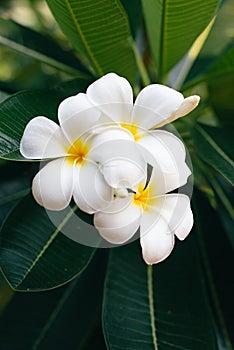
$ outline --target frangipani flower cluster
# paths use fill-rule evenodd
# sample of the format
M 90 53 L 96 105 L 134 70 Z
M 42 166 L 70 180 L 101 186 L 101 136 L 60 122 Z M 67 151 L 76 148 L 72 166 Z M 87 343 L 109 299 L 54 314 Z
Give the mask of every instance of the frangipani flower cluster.
M 123 244 L 133 237 L 140 227 L 140 240 L 144 260 L 150 265 L 166 259 L 174 247 L 174 234 L 182 241 L 188 234 L 193 226 L 193 218 L 189 199 L 186 195 L 177 193 L 169 194 L 186 183 L 191 172 L 185 161 L 186 153 L 183 143 L 174 135 L 164 130 L 154 130 L 188 113 L 196 107 L 199 101 L 198 95 L 184 98 L 182 94 L 168 87 L 157 84 L 149 85 L 140 92 L 134 103 L 132 89 L 127 79 L 110 72 L 89 86 L 86 92 L 67 98 L 59 105 L 58 112 L 59 125 L 44 116 L 38 116 L 31 120 L 26 127 L 20 145 L 20 151 L 25 158 L 32 159 L 50 160 L 38 173 L 33 180 L 32 190 L 35 200 L 47 209 L 58 211 L 67 207 L 72 198 L 81 210 L 94 216 L 94 224 L 102 237 L 109 242 L 116 244 Z

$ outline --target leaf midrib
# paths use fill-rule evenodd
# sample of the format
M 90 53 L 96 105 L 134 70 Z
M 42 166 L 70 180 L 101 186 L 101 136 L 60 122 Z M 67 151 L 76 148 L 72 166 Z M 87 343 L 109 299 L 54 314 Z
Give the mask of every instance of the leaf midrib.
M 150 317 L 152 336 L 153 340 L 154 350 L 158 350 L 157 341 L 156 331 L 155 320 L 154 300 L 153 287 L 153 269 L 152 265 L 148 265 L 147 268 L 147 283 L 148 291 L 149 305 Z
M 51 244 L 57 236 L 58 234 L 70 218 L 78 208 L 77 205 L 74 205 L 71 209 L 71 210 L 65 217 L 50 237 L 49 239 L 40 251 L 39 253 L 34 260 L 21 279 L 20 284 L 19 282 L 17 286 L 18 288 L 30 273 L 35 266 Z
M 81 39 L 86 50 L 93 64 L 96 68 L 98 74 L 101 76 L 104 74 L 100 66 L 96 60 L 90 48 L 88 43 L 85 38 L 81 29 L 80 25 L 77 20 L 72 8 L 69 2 L 69 0 L 65 0 L 66 2 L 67 7 L 72 19 L 75 26 Z

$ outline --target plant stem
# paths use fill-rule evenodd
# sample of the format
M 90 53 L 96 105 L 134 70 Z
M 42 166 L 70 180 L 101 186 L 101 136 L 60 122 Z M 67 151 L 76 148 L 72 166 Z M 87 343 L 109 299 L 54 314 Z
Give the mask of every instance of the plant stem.
M 131 41 L 130 41 L 135 57 L 137 65 L 141 78 L 143 85 L 146 86 L 150 84 L 151 82 L 148 74 L 142 59 L 142 57 L 141 57 L 135 42 L 131 38 Z

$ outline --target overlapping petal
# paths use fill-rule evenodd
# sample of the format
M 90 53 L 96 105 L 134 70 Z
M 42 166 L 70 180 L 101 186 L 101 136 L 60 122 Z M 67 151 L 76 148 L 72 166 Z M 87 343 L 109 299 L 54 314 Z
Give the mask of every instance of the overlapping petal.
M 94 216 L 94 224 L 97 229 L 102 237 L 109 242 L 115 244 L 121 244 L 127 242 L 135 233 L 139 227 L 141 219 L 142 211 L 141 206 L 136 206 L 132 205 L 132 197 L 130 196 L 127 198 L 116 198 L 107 209 L 103 212 L 97 212 Z
M 168 225 L 166 221 L 162 217 L 158 217 L 153 226 L 149 226 L 147 222 L 148 217 L 145 214 L 142 219 L 140 233 L 140 242 L 142 249 L 142 254 L 144 259 L 147 264 L 155 264 L 160 262 L 168 257 L 173 249 L 175 240 L 173 234 L 168 234 Z M 147 226 L 147 231 L 146 229 Z
M 157 222 L 158 218 L 163 218 L 168 225 L 167 234 L 177 234 L 180 239 L 184 239 L 191 230 L 193 223 L 193 219 L 191 214 L 190 203 L 189 197 L 183 194 L 168 194 L 160 196 L 154 198 L 155 203 L 154 207 L 149 208 L 148 212 L 144 213 L 144 217 L 146 216 L 148 217 L 147 224 L 151 226 L 147 228 L 145 223 L 145 232 L 153 227 Z
M 62 130 L 69 140 L 72 143 L 78 139 L 83 135 L 88 132 L 92 132 L 100 119 L 101 113 L 89 100 L 86 94 L 82 93 L 77 94 L 79 95 L 72 96 L 68 98 L 61 102 L 58 109 L 58 117 Z
M 77 165 L 75 168 L 74 187 L 73 196 L 76 203 L 80 209 L 87 213 L 91 214 L 99 210 L 104 210 L 110 203 L 113 197 L 113 189 L 107 184 L 98 167 L 95 163 L 87 162 L 82 166 Z
M 119 132 L 120 137 L 113 138 L 113 132 L 110 133 L 109 138 L 105 133 L 97 138 L 93 139 L 92 144 L 92 148 L 87 158 L 98 163 L 100 166 L 100 170 L 109 185 L 114 188 L 124 187 L 134 189 L 136 189 L 139 182 L 146 177 L 147 169 L 147 165 L 139 151 L 135 143 L 132 139 L 132 136 L 128 136 L 128 132 L 123 130 Z M 100 141 L 103 136 L 103 142 Z
M 39 116 L 32 119 L 27 125 L 24 131 L 20 144 L 20 151 L 22 155 L 26 158 L 31 159 L 40 159 L 53 158 L 65 156 L 69 143 L 65 136 L 63 134 L 60 127 L 56 123 L 51 120 L 43 116 Z
M 56 211 L 61 210 L 68 206 L 72 196 L 73 190 L 73 174 L 74 168 L 73 164 L 68 161 L 64 158 L 60 158 L 50 162 L 43 167 L 36 175 L 33 180 L 32 188 L 32 192 L 34 197 L 39 204 L 47 209 Z
M 135 101 L 132 113 L 132 123 L 139 125 L 143 129 L 149 129 L 167 119 L 177 110 L 182 103 L 184 99 L 183 95 L 177 91 L 166 86 L 158 84 L 153 84 L 146 87 L 140 92 Z
M 117 75 L 113 73 L 109 73 L 102 77 L 97 80 L 88 87 L 87 91 L 87 95 L 91 102 L 97 106 L 100 110 L 114 121 L 121 123 L 122 122 L 130 122 L 130 116 L 133 104 L 133 95 L 131 86 L 128 81 L 124 78 Z

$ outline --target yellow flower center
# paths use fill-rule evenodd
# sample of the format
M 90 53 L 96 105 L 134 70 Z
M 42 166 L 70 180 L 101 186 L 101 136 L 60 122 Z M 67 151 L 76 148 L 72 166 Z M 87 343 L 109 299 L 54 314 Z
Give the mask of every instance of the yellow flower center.
M 134 137 L 135 141 L 138 141 L 140 139 L 140 135 L 138 134 L 139 130 L 139 127 L 133 124 L 123 123 L 119 124 L 124 128 L 131 132 Z
M 138 206 L 141 205 L 144 210 L 146 209 L 148 203 L 149 197 L 149 188 L 148 186 L 144 189 L 141 185 L 139 186 L 138 187 L 138 193 L 134 194 L 133 200 L 134 204 Z
M 89 146 L 80 139 L 76 141 L 68 148 L 67 153 L 67 157 L 68 161 L 73 163 L 75 162 L 79 164 L 84 163 L 86 156 L 89 152 L 90 149 Z

